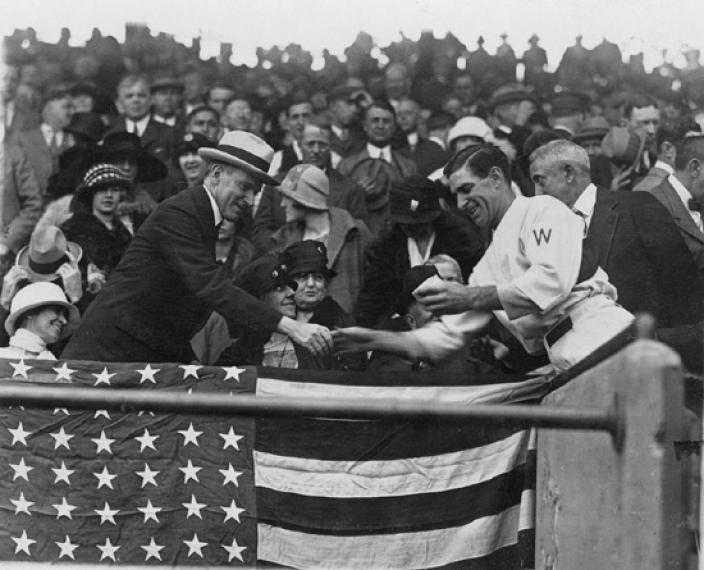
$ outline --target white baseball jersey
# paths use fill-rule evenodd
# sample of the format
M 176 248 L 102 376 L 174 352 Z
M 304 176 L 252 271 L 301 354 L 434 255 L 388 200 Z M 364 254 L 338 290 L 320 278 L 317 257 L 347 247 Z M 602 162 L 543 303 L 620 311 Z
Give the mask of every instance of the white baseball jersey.
M 470 276 L 468 284 L 472 286 L 496 286 L 503 310 L 492 311 L 498 320 L 520 341 L 529 353 L 538 353 L 544 350 L 544 336 L 559 320 L 584 299 L 600 295 L 616 300 L 616 290 L 608 281 L 606 273 L 600 268 L 587 280 L 577 283 L 582 255 L 583 221 L 559 200 L 548 196 L 516 197 L 493 234 L 492 242 Z M 477 312 L 471 311 L 463 314 L 446 316 L 426 327 L 414 331 L 424 352 L 431 351 L 435 357 L 441 357 L 463 345 L 465 332 L 476 332 Z

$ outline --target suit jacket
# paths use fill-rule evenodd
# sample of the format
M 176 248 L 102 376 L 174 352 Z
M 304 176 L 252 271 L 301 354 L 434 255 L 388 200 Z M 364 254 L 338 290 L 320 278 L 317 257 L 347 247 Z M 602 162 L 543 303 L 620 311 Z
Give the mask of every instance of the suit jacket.
M 25 155 L 39 185 L 42 196 L 45 199 L 47 191 L 49 178 L 58 168 L 58 156 L 53 156 L 45 140 L 40 128 L 36 128 L 29 131 L 17 133 L 13 138 L 14 143 L 18 146 Z M 70 137 L 65 132 L 60 152 L 70 148 Z
M 419 138 L 417 144 L 411 148 L 411 155 L 417 166 L 419 175 L 427 176 L 438 169 L 443 167 L 449 159 L 448 153 L 437 143 L 427 139 L 423 139 Z
M 638 191 L 648 191 L 653 189 L 661 184 L 663 180 L 669 176 L 668 172 L 656 166 L 655 166 L 648 171 L 647 175 L 643 178 L 634 186 L 633 190 Z
M 118 266 L 111 274 L 106 285 L 88 309 L 80 326 L 69 341 L 63 353 L 64 358 L 111 361 L 129 361 L 174 362 L 192 360 L 190 340 L 206 321 L 211 311 L 216 311 L 234 326 L 246 326 L 271 335 L 282 316 L 234 285 L 216 262 L 214 247 L 217 235 L 212 208 L 204 187 L 197 187 L 183 192 L 161 203 L 138 231 Z
M 607 273 L 610 281 L 617 289 L 619 303 L 632 313 L 647 312 L 655 316 L 660 326 L 668 327 L 699 321 L 703 315 L 702 301 L 704 286 L 697 268 L 682 238 L 667 212 L 656 200 L 646 193 L 620 192 L 598 189 L 595 207 L 587 237 L 584 243 L 585 256 L 591 254 L 595 255 L 597 262 Z
M 662 203 L 670 214 L 676 225 L 679 229 L 682 236 L 701 273 L 704 274 L 704 233 L 697 227 L 685 205 L 681 201 L 675 190 L 666 178 L 660 185 L 649 191 L 652 195 Z
M 42 212 L 42 197 L 40 189 L 33 172 L 23 152 L 17 146 L 7 145 L 4 151 L 4 180 L 0 202 L 0 242 L 6 244 L 11 251 L 15 253 L 28 242 L 31 234 Z
M 175 149 L 175 140 L 174 129 L 166 124 L 160 123 L 150 118 L 150 119 L 140 139 L 142 148 L 161 160 L 168 166 Z M 122 116 L 112 117 L 107 134 L 114 132 L 121 132 L 126 130 L 126 118 Z

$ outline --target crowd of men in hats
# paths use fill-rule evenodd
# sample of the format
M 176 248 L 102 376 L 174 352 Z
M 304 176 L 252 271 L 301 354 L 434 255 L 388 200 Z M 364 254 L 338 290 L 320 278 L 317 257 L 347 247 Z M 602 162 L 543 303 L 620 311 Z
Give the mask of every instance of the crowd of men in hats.
M 31 29 L 5 37 L 3 181 L 0 241 L 2 343 L 14 355 L 112 361 L 167 361 L 347 370 L 440 370 L 461 373 L 521 373 L 548 363 L 565 370 L 615 335 L 626 334 L 636 312 L 655 316 L 658 337 L 679 351 L 688 367 L 701 370 L 704 326 L 704 72 L 693 50 L 683 70 L 665 63 L 647 75 L 638 56 L 625 63 L 617 46 L 605 41 L 590 51 L 578 41 L 567 49 L 555 73 L 548 72 L 545 52 L 534 34 L 522 58 L 516 56 L 505 34 L 495 56 L 484 50 L 482 37 L 473 51 L 451 34 L 440 40 L 425 32 L 416 43 L 406 38 L 383 49 L 386 65 L 373 58 L 373 38 L 361 32 L 341 60 L 326 52 L 324 68 L 314 72 L 310 55 L 297 45 L 258 51 L 256 67 L 231 65 L 232 45 L 223 43 L 219 59 L 201 60 L 199 40 L 186 47 L 164 34 L 153 37 L 146 27 L 129 25 L 123 45 L 96 30 L 84 47 L 70 47 L 68 29 L 57 44 L 41 43 Z

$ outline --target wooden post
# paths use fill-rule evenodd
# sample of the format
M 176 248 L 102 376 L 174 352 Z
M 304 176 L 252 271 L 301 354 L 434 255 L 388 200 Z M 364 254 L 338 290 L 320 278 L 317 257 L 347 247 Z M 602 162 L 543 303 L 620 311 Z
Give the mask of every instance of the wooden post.
M 682 482 L 684 460 L 675 456 L 674 442 L 683 440 L 685 436 L 683 374 L 678 355 L 656 341 L 639 340 L 606 361 L 576 378 L 546 397 L 544 404 L 551 406 L 607 406 L 616 398 L 625 416 L 625 434 L 619 447 L 606 434 L 577 432 L 568 430 L 539 430 L 538 445 L 536 568 L 550 570 L 579 568 L 584 570 L 611 568 L 625 570 L 684 568 L 686 534 Z

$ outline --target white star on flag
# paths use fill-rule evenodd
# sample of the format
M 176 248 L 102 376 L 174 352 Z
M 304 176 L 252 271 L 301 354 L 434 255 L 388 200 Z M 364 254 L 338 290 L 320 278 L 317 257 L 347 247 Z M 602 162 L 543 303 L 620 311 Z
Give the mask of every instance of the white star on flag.
M 149 498 L 145 507 L 138 507 L 138 510 L 144 514 L 144 523 L 146 523 L 149 519 L 153 519 L 155 522 L 159 523 L 159 518 L 155 515 L 162 510 L 162 508 L 153 506 Z
M 114 443 L 114 439 L 107 438 L 104 430 L 101 430 L 100 438 L 90 438 L 95 443 L 97 447 L 96 451 L 96 455 L 100 454 L 101 451 L 105 451 L 112 455 L 112 451 L 110 446 Z
M 50 433 L 50 436 L 55 439 L 55 450 L 62 446 L 70 450 L 69 441 L 71 439 L 75 436 L 74 435 L 65 433 L 64 427 L 62 425 L 59 431 L 60 432 Z
M 52 470 L 55 474 L 55 479 L 54 484 L 58 483 L 58 482 L 63 480 L 70 486 L 69 478 L 76 470 L 70 470 L 66 468 L 64 460 L 62 462 L 60 468 L 52 468 Z
M 31 516 L 31 512 L 28 508 L 35 504 L 35 502 L 25 500 L 23 492 L 20 492 L 19 500 L 9 499 L 15 506 L 15 513 L 16 515 L 23 512 Z
M 29 549 L 32 544 L 36 543 L 36 540 L 28 538 L 26 531 L 27 530 L 23 530 L 21 537 L 10 537 L 16 543 L 15 554 L 17 554 L 21 551 L 25 552 L 27 555 L 31 555 Z
M 224 439 L 223 449 L 226 449 L 230 446 L 239 451 L 239 447 L 238 443 L 244 436 L 236 435 L 232 426 L 231 425 L 227 434 L 223 433 L 219 433 L 220 437 Z
M 241 552 L 247 548 L 245 547 L 240 547 L 237 543 L 234 537 L 231 545 L 224 545 L 226 544 L 221 545 L 228 553 L 228 562 L 231 562 L 235 557 L 239 560 L 243 562 L 243 558 L 242 557 Z
M 62 413 L 66 415 L 70 415 L 67 408 L 55 408 L 52 415 L 57 415 L 58 413 Z
M 233 467 L 231 463 L 230 463 L 227 470 L 219 469 L 219 472 L 224 476 L 223 486 L 231 482 L 235 487 L 238 487 L 238 480 L 237 482 L 238 477 L 242 475 L 242 472 L 236 471 Z
M 206 506 L 206 504 L 202 504 L 197 502 L 195 497 L 192 493 L 191 503 L 183 503 L 181 504 L 188 510 L 186 518 L 191 518 L 189 517 L 193 515 L 197 517 L 202 520 L 202 516 L 200 510 Z
M 66 497 L 62 497 L 62 502 L 59 504 L 55 504 L 51 505 L 57 510 L 56 518 L 58 519 L 63 516 L 68 518 L 68 519 L 72 520 L 71 512 L 78 507 L 71 505 L 66 501 Z
M 65 535 L 65 539 L 63 543 L 56 541 L 55 540 L 55 544 L 59 547 L 61 551 L 59 555 L 59 559 L 65 556 L 75 560 L 73 553 L 73 551 L 80 545 L 71 543 L 69 535 Z
M 109 522 L 116 526 L 116 523 L 113 516 L 119 513 L 119 509 L 111 509 L 109 504 L 106 500 L 104 508 L 102 509 L 94 509 L 95 513 L 101 516 L 101 525 L 106 522 Z
M 23 358 L 17 363 L 10 362 L 9 363 L 14 369 L 13 377 L 18 376 L 25 377 L 23 378 L 28 379 L 27 371 L 33 368 L 25 364 Z
M 203 367 L 199 365 L 179 365 L 179 367 L 183 369 L 184 373 L 183 374 L 183 380 L 191 376 L 199 380 L 197 372 Z
M 34 468 L 26 465 L 23 457 L 18 464 L 9 464 L 10 466 L 15 472 L 13 476 L 13 481 L 18 478 L 22 478 L 29 482 L 28 476 L 28 472 L 34 469 Z
M 103 471 L 100 473 L 95 472 L 92 474 L 98 478 L 98 488 L 99 490 L 102 486 L 106 486 L 113 490 L 114 488 L 112 484 L 112 480 L 118 476 L 112 474 L 107 470 L 107 466 L 104 466 Z
M 198 483 L 200 482 L 198 478 L 197 473 L 203 468 L 193 466 L 191 459 L 189 459 L 186 466 L 178 469 L 183 472 L 184 476 L 184 485 L 190 479 L 192 479 Z
M 224 380 L 233 379 L 240 383 L 240 374 L 247 370 L 243 368 L 239 368 L 236 366 L 232 367 L 222 367 L 225 372 Z
M 188 557 L 194 554 L 196 554 L 203 559 L 202 548 L 206 546 L 207 542 L 200 542 L 195 532 L 191 541 L 185 540 L 182 542 L 189 547 Z
M 103 409 L 99 409 L 95 411 L 94 415 L 94 419 L 96 419 L 101 416 L 105 417 L 106 419 L 110 420 L 111 418 L 107 410 Z
M 142 471 L 138 471 L 135 473 L 142 478 L 142 482 L 141 487 L 143 488 L 149 483 L 153 484 L 154 486 L 158 486 L 155 480 L 155 476 L 160 472 L 158 471 L 152 471 L 147 463 L 145 461 L 144 470 Z
M 115 373 L 108 373 L 107 368 L 108 367 L 104 367 L 104 368 L 100 374 L 92 374 L 96 379 L 94 386 L 101 384 L 105 384 L 110 385 L 110 379 L 117 374 Z
M 145 561 L 146 561 L 153 557 L 160 561 L 162 560 L 160 552 L 164 547 L 163 545 L 159 545 L 155 542 L 153 537 L 151 537 L 150 544 L 141 546 L 141 548 L 145 550 L 146 554 Z
M 150 365 L 151 364 L 147 364 L 145 368 L 137 371 L 141 376 L 139 383 L 142 384 L 148 381 L 154 384 L 156 384 L 155 374 L 161 370 L 159 369 L 152 369 Z
M 235 503 L 234 498 L 231 502 L 230 506 L 222 506 L 220 507 L 226 514 L 223 522 L 227 522 L 231 518 L 239 523 L 240 522 L 240 513 L 245 512 L 245 509 L 239 508 Z
M 197 439 L 203 432 L 195 430 L 191 422 L 187 430 L 178 430 L 178 433 L 184 437 L 184 441 L 183 445 L 185 446 L 191 443 L 199 447 Z
M 13 446 L 17 443 L 21 443 L 27 447 L 26 436 L 31 435 L 31 432 L 24 430 L 21 420 L 16 428 L 12 429 L 8 427 L 8 431 L 13 435 L 13 438 L 11 444 Z
M 145 429 L 143 435 L 135 438 L 134 439 L 140 442 L 140 452 L 143 452 L 146 448 L 150 448 L 156 451 L 154 444 L 155 440 L 161 436 L 157 435 L 152 436 L 147 429 Z
M 100 560 L 101 561 L 106 558 L 111 558 L 115 562 L 116 560 L 115 555 L 116 551 L 121 547 L 112 545 L 110 539 L 107 537 L 104 545 L 95 545 L 101 551 L 101 555 Z
M 63 379 L 68 381 L 72 381 L 71 375 L 76 371 L 67 367 L 67 363 L 65 362 L 59 367 L 52 368 L 57 374 L 55 381 L 59 381 Z

